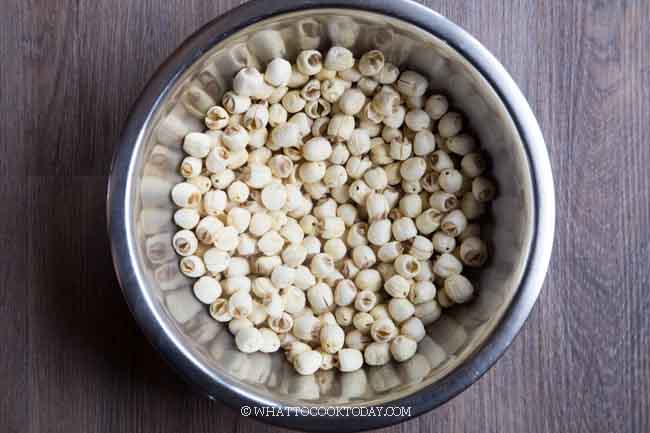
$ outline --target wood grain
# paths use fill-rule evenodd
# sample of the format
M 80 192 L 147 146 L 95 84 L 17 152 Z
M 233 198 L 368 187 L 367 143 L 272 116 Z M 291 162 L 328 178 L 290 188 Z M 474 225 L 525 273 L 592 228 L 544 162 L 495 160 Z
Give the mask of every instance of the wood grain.
M 129 314 L 113 274 L 105 231 L 106 178 L 118 133 L 137 94 L 160 62 L 187 36 L 206 21 L 241 3 L 237 1 L 73 0 L 28 1 L 0 0 L 0 56 L 0 177 L 0 211 L 0 240 L 5 247 L 0 264 L 0 351 L 0 431 L 11 433 L 205 432 L 276 432 L 281 430 L 242 417 L 222 405 L 194 395 L 148 345 Z M 520 85 L 536 113 L 546 137 L 554 168 L 558 209 L 555 251 L 545 288 L 525 328 L 499 363 L 474 386 L 436 411 L 383 432 L 441 431 L 450 432 L 650 432 L 650 271 L 647 265 L 650 251 L 650 55 L 649 0 L 588 1 L 508 0 L 497 2 L 437 0 L 424 2 L 469 30 L 498 57 Z

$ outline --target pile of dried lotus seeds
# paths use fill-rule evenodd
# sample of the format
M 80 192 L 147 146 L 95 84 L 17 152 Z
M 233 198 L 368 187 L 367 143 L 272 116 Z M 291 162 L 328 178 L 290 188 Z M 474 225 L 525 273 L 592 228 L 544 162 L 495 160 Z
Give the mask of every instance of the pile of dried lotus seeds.
M 181 273 L 196 280 L 192 289 L 198 300 L 209 305 L 210 316 L 227 325 L 242 353 L 273 352 L 282 349 L 297 372 L 304 375 L 335 368 L 345 372 L 411 358 L 425 334 L 425 326 L 439 319 L 442 309 L 471 300 L 476 289 L 463 272 L 466 267 L 481 267 L 487 259 L 487 246 L 480 237 L 479 219 L 495 195 L 495 184 L 484 175 L 487 165 L 474 137 L 464 131 L 464 116 L 450 109 L 448 99 L 442 94 L 428 94 L 428 80 L 418 72 L 400 69 L 387 61 L 380 50 L 369 51 L 357 59 L 346 47 L 334 46 L 324 55 L 315 50 L 302 51 L 293 64 L 279 57 L 271 61 L 263 72 L 248 66 L 237 73 L 220 106 L 212 106 L 205 114 L 206 131 L 188 133 L 182 145 L 187 155 L 179 170 L 185 181 L 174 186 L 171 197 L 178 207 L 173 220 L 182 229 L 173 236 L 173 247 L 180 256 Z

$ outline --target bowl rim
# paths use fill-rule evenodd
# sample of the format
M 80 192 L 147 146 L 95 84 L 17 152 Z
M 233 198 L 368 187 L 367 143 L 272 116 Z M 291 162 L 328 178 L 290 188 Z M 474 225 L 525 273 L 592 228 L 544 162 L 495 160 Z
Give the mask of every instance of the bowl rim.
M 107 221 L 114 267 L 126 301 L 137 322 L 150 342 L 179 374 L 203 394 L 213 399 L 217 398 L 237 411 L 243 406 L 267 406 L 270 402 L 256 399 L 221 381 L 216 382 L 188 351 L 177 342 L 161 322 L 141 281 L 141 272 L 133 253 L 136 249 L 131 234 L 131 189 L 138 149 L 145 137 L 145 127 L 150 121 L 158 106 L 184 71 L 213 46 L 224 38 L 254 23 L 280 15 L 312 9 L 338 9 L 357 10 L 385 15 L 409 23 L 445 41 L 475 67 L 490 84 L 508 111 L 521 138 L 529 165 L 534 209 L 533 227 L 529 255 L 519 287 L 500 321 L 481 346 L 454 370 L 441 379 L 407 396 L 378 405 L 411 407 L 409 415 L 392 417 L 298 416 L 252 416 L 274 425 L 302 430 L 352 432 L 389 426 L 423 414 L 450 400 L 480 378 L 505 352 L 525 323 L 541 290 L 552 252 L 555 223 L 555 205 L 553 179 L 548 152 L 538 123 L 527 101 L 512 78 L 496 58 L 469 33 L 437 12 L 410 0 L 297 0 L 272 2 L 261 0 L 252 0 L 217 17 L 198 30 L 168 57 L 151 78 L 132 107 L 118 144 L 111 167 L 107 195 Z

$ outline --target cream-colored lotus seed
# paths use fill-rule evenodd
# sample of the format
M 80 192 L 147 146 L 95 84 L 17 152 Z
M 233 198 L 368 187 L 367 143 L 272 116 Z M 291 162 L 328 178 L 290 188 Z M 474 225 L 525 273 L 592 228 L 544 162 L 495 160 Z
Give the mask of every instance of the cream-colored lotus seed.
M 406 194 L 400 199 L 399 204 L 399 209 L 402 215 L 409 218 L 415 218 L 421 214 L 423 207 L 421 197 L 417 194 Z
M 434 120 L 440 119 L 443 115 L 447 113 L 449 107 L 449 103 L 447 99 L 444 95 L 437 94 L 431 96 L 426 100 L 425 105 L 425 110 L 430 117 Z
M 298 88 L 303 86 L 309 80 L 309 76 L 301 72 L 296 68 L 292 68 L 292 73 L 288 82 L 287 86 L 292 89 Z
M 271 274 L 271 281 L 275 287 L 280 288 L 284 288 L 289 286 L 294 283 L 295 275 L 295 269 L 289 266 L 285 265 L 281 265 L 274 269 Z
M 409 140 L 405 139 L 393 139 L 390 143 L 389 153 L 392 158 L 398 161 L 406 161 L 410 157 L 412 149 L 412 144 Z
M 301 140 L 301 135 L 299 127 L 294 123 L 289 122 L 285 122 L 280 124 L 273 129 L 271 133 L 271 141 L 275 143 L 280 147 L 286 148 L 289 147 L 296 147 L 300 144 Z
M 321 85 L 320 81 L 316 79 L 312 79 L 305 84 L 300 91 L 301 97 L 306 101 L 316 101 L 320 98 L 321 94 Z
M 454 250 L 456 246 L 456 242 L 455 238 L 446 234 L 442 232 L 438 231 L 433 235 L 432 240 L 433 246 L 436 252 L 443 253 L 450 253 Z
M 453 255 L 446 253 L 441 254 L 433 265 L 433 270 L 436 275 L 442 278 L 447 278 L 455 274 L 459 274 L 462 272 L 463 266 L 461 262 Z
M 240 318 L 238 319 L 234 319 L 228 322 L 228 329 L 231 334 L 235 335 L 241 330 L 245 328 L 253 328 L 255 325 L 247 318 Z
M 389 301 L 388 306 L 388 310 L 391 317 L 396 323 L 402 323 L 414 315 L 415 309 L 414 305 L 406 298 L 394 298 Z
M 414 257 L 419 261 L 429 260 L 433 254 L 434 250 L 434 246 L 433 242 L 426 237 L 419 235 L 414 237 L 411 243 L 409 250 L 409 254 Z
M 204 119 L 205 124 L 208 129 L 213 130 L 220 130 L 226 127 L 228 123 L 230 117 L 227 111 L 223 107 L 219 106 L 213 106 L 208 110 Z
M 290 341 L 283 347 L 285 351 L 285 356 L 289 362 L 293 362 L 298 355 L 305 352 L 312 351 L 311 347 L 307 344 L 301 341 Z
M 407 112 L 405 116 L 404 121 L 407 127 L 412 131 L 417 132 L 430 129 L 431 127 L 431 119 L 425 111 L 421 109 L 412 109 Z
M 221 296 L 222 292 L 222 288 L 218 281 L 214 278 L 209 276 L 203 276 L 196 281 L 193 286 L 193 292 L 196 298 L 201 302 L 208 305 L 214 302 Z
M 258 351 L 261 347 L 263 342 L 263 338 L 259 330 L 253 327 L 244 327 L 236 334 L 235 339 L 236 344 L 238 349 L 242 352 L 247 353 L 253 353 Z
M 354 280 L 355 284 L 359 290 L 367 290 L 375 292 L 379 291 L 381 289 L 383 282 L 381 274 L 375 269 L 361 269 L 357 274 Z
M 320 332 L 322 327 L 322 323 L 318 318 L 311 314 L 304 314 L 294 318 L 294 325 L 292 329 L 293 334 L 302 341 L 308 342 L 316 342 L 320 340 Z
M 368 331 L 362 332 L 357 329 L 351 331 L 346 334 L 345 339 L 345 346 L 352 349 L 356 349 L 362 351 L 373 341 L 369 335 L 369 326 Z M 356 313 L 355 317 L 360 314 L 368 314 L 366 313 Z
M 321 245 L 322 247 L 320 240 L 315 236 L 311 235 L 304 238 L 302 245 L 306 249 L 308 258 L 316 255 L 321 252 Z
M 396 272 L 403 277 L 407 279 L 411 279 L 416 276 L 420 269 L 420 264 L 418 260 L 414 257 L 410 255 L 406 254 L 402 254 L 395 259 L 394 265 Z M 406 295 L 405 293 L 404 296 L 396 296 L 399 297 L 405 297 Z
M 391 237 L 391 221 L 387 219 L 380 219 L 372 222 L 368 229 L 367 238 L 369 242 L 373 245 L 381 247 L 390 241 Z
M 310 268 L 313 275 L 318 278 L 324 278 L 330 274 L 335 271 L 333 258 L 329 254 L 321 253 L 314 256 L 311 261 Z
M 389 342 L 398 335 L 398 330 L 393 321 L 389 318 L 382 318 L 374 321 L 371 327 L 370 334 L 375 342 L 383 343 L 387 343 Z
M 198 223 L 200 219 L 200 215 L 198 210 L 190 208 L 182 208 L 177 210 L 174 214 L 174 220 L 175 224 L 184 229 L 190 230 L 194 228 Z
M 451 275 L 444 280 L 444 290 L 447 296 L 455 303 L 464 303 L 469 301 L 472 297 L 474 292 L 474 288 L 471 282 L 465 277 L 459 274 Z
M 269 112 L 268 124 L 273 128 L 275 128 L 280 125 L 287 123 L 288 114 L 287 110 L 279 103 L 275 103 L 270 106 L 268 110 Z M 279 145 L 282 142 L 276 141 Z
M 222 98 L 222 102 L 223 106 L 227 112 L 231 114 L 228 119 L 228 124 L 230 124 L 234 114 L 241 114 L 246 112 L 251 105 L 251 101 L 250 97 L 234 93 L 230 91 L 226 92 Z
M 396 241 L 392 241 L 384 244 L 379 249 L 377 253 L 377 257 L 381 262 L 386 263 L 391 263 L 399 256 L 404 252 L 404 248 L 401 242 Z
M 273 284 L 269 278 L 265 277 L 256 277 L 252 283 L 252 290 L 255 295 L 259 298 L 264 298 L 267 294 L 277 292 L 278 290 Z
M 483 174 L 486 169 L 487 164 L 484 157 L 481 153 L 476 152 L 474 153 L 469 153 L 464 156 L 461 161 L 461 170 L 464 175 L 472 179 L 477 177 Z
M 282 227 L 279 234 L 291 244 L 298 245 L 303 241 L 304 237 L 304 233 L 300 225 L 295 220 L 291 219 Z
M 347 227 L 351 226 L 357 222 L 358 217 L 358 213 L 357 209 L 354 205 L 350 204 L 344 204 L 337 207 L 337 214 L 344 222 Z
M 308 101 L 305 106 L 305 112 L 310 119 L 318 120 L 325 117 L 325 123 L 319 123 L 316 130 L 314 130 L 314 127 L 312 123 L 312 136 L 315 131 L 318 133 L 314 136 L 322 136 L 324 131 L 326 131 L 329 124 L 329 118 L 326 118 L 331 112 L 331 104 L 323 98 L 320 98 L 316 100 Z
M 440 213 L 449 212 L 456 208 L 458 205 L 458 199 L 452 194 L 441 191 L 438 191 L 431 194 L 429 201 L 429 203 L 432 209 Z
M 430 154 L 429 159 L 432 169 L 437 172 L 441 172 L 448 169 L 453 169 L 454 164 L 448 153 L 443 150 L 437 150 Z
M 209 309 L 209 313 L 216 321 L 221 322 L 230 322 L 233 318 L 229 311 L 228 306 L 228 300 L 222 298 L 218 298 L 211 304 Z
M 306 101 L 302 97 L 299 91 L 293 90 L 288 92 L 282 99 L 281 103 L 288 113 L 297 113 L 301 111 L 305 107 Z
M 406 298 L 410 290 L 411 285 L 410 281 L 401 275 L 394 275 L 385 282 L 384 286 L 384 290 L 391 296 L 395 298 Z
M 280 316 L 276 317 L 269 317 L 268 322 L 269 328 L 278 334 L 282 334 L 290 332 L 293 327 L 294 323 L 293 316 L 286 312 L 283 312 Z
M 183 143 L 183 150 L 189 155 L 193 157 L 200 158 L 205 158 L 208 154 L 211 148 L 211 140 L 209 136 L 205 134 L 197 132 L 191 132 L 185 136 Z
M 364 181 L 360 179 L 358 179 L 351 184 L 349 188 L 349 194 L 351 199 L 359 205 L 364 206 L 367 198 L 372 191 Z
M 269 318 L 280 318 L 284 312 L 284 301 L 278 292 L 270 292 L 266 293 L 262 299 L 262 304 Z
M 351 136 L 355 126 L 355 121 L 353 116 L 345 114 L 335 114 L 330 120 L 328 127 L 327 134 L 330 136 L 340 140 L 348 140 Z
M 400 335 L 393 340 L 390 345 L 390 351 L 394 359 L 398 362 L 402 362 L 406 361 L 414 356 L 416 352 L 417 348 L 417 341 L 405 335 Z
M 318 182 L 309 183 L 305 183 L 303 186 L 306 192 L 312 200 L 320 200 L 324 198 L 327 194 L 329 190 L 322 182 L 318 181 Z M 312 163 L 315 164 L 322 164 L 320 163 Z
M 353 156 L 348 159 L 345 167 L 349 177 L 353 179 L 359 179 L 363 177 L 366 172 L 372 167 L 371 161 L 367 158 L 363 158 L 359 156 Z
M 333 104 L 338 101 L 346 90 L 345 81 L 338 79 L 326 79 L 321 82 L 321 97 L 325 100 Z
M 325 57 L 324 64 L 324 68 L 335 71 L 343 71 L 350 68 L 354 67 L 354 57 L 351 51 L 344 47 L 338 46 L 332 46 L 328 51 Z
M 351 325 L 355 312 L 354 308 L 345 306 L 346 307 L 337 307 L 334 313 L 335 318 L 338 325 L 342 327 L 347 327 Z
M 404 241 L 412 238 L 417 235 L 417 229 L 413 220 L 413 219 L 406 217 L 402 217 L 393 222 L 392 226 L 392 230 L 393 236 L 397 241 Z
M 440 228 L 443 232 L 449 236 L 456 237 L 460 235 L 464 230 L 467 225 L 467 219 L 461 210 L 453 210 L 442 218 Z
M 317 230 L 320 235 L 323 239 L 329 239 L 340 238 L 345 232 L 346 227 L 344 222 L 341 218 L 337 217 L 327 217 L 318 222 L 317 226 Z
M 416 72 L 407 70 L 401 73 L 396 84 L 397 89 L 403 94 L 407 96 L 421 96 L 426 92 L 428 85 L 428 81 L 426 77 Z
M 368 312 L 377 305 L 377 296 L 375 292 L 368 290 L 364 290 L 359 292 L 358 292 L 354 302 L 354 308 L 358 311 L 364 312 Z
M 284 245 L 284 240 L 277 231 L 271 230 L 266 233 L 259 239 L 258 244 L 258 248 L 264 255 L 269 256 L 274 256 L 280 253 Z
M 266 328 L 260 328 L 259 331 L 262 338 L 262 342 L 260 346 L 259 350 L 264 353 L 272 353 L 277 352 L 280 348 L 280 340 L 277 334 L 272 329 Z
M 364 359 L 362 352 L 360 350 L 351 348 L 344 348 L 338 354 L 339 371 L 344 372 L 353 372 L 360 369 L 362 367 Z
M 300 164 L 298 171 L 299 176 L 303 182 L 308 183 L 315 183 L 320 181 L 324 177 L 326 172 L 327 166 L 322 160 L 318 162 L 308 162 Z
M 267 66 L 264 74 L 264 78 L 267 83 L 273 86 L 286 86 L 289 82 L 291 75 L 292 71 L 292 67 L 290 63 L 286 60 L 278 57 L 272 60 Z
M 463 120 L 462 116 L 458 113 L 454 112 L 448 112 L 439 119 L 438 125 L 438 131 L 440 135 L 444 138 L 452 137 L 460 133 L 463 127 Z
M 434 284 L 429 280 L 425 281 L 419 281 L 415 283 L 412 287 L 408 295 L 408 299 L 414 304 L 416 305 L 431 301 L 435 298 L 436 294 L 436 288 Z
M 331 287 L 324 283 L 319 283 L 307 289 L 307 299 L 312 309 L 318 314 L 331 310 L 334 306 L 334 295 Z
M 188 230 L 181 230 L 174 235 L 172 239 L 172 244 L 177 254 L 181 256 L 189 256 L 195 254 L 199 245 L 198 240 L 196 236 L 192 231 Z
M 188 182 L 184 182 L 175 185 L 172 190 L 171 195 L 173 201 L 178 207 L 191 208 L 198 208 L 201 203 L 201 193 L 198 187 Z
M 313 137 L 325 136 L 326 134 L 330 119 L 327 115 L 322 113 L 320 117 L 314 119 L 314 123 L 312 125 L 311 133 Z
M 245 292 L 250 292 L 252 284 L 251 280 L 246 276 L 237 276 L 224 279 L 221 282 L 224 294 L 224 295 L 229 296 L 236 292 L 240 291 Z
M 250 273 L 250 268 L 248 260 L 244 258 L 240 257 L 232 257 L 225 272 L 227 277 L 232 277 L 245 276 Z
M 265 308 L 257 301 L 253 301 L 253 309 L 251 313 L 246 318 L 251 321 L 256 327 L 264 323 L 268 318 Z
M 267 99 L 266 102 L 271 105 L 279 103 L 284 96 L 288 91 L 288 86 L 280 86 L 278 87 L 274 87 Z
M 253 306 L 252 302 L 252 298 L 249 292 L 244 290 L 238 290 L 230 296 L 228 303 L 228 309 L 233 318 L 244 318 L 248 316 L 252 310 Z
M 322 350 L 328 353 L 333 354 L 337 353 L 338 351 L 342 349 L 345 341 L 345 334 L 343 330 L 339 325 L 328 324 L 321 327 L 320 334 L 320 341 Z
M 469 237 L 462 241 L 460 248 L 460 257 L 464 264 L 471 267 L 480 267 L 484 265 L 488 256 L 486 244 L 479 237 Z
M 366 245 L 360 245 L 353 248 L 351 257 L 355 264 L 357 266 L 361 269 L 371 268 L 376 262 L 376 257 L 374 252 L 371 248 Z
M 344 242 L 339 238 L 333 238 L 335 239 L 330 239 L 326 241 L 323 247 L 324 252 L 330 255 L 335 261 L 339 261 L 345 257 L 347 252 L 347 248 Z
M 357 289 L 355 285 L 352 281 L 348 279 L 344 279 L 339 282 L 336 287 L 334 294 L 334 302 L 339 306 L 348 306 L 353 304 L 357 294 Z
M 214 274 L 217 274 L 226 270 L 229 264 L 231 258 L 229 254 L 216 248 L 211 248 L 204 253 L 203 258 L 206 267 L 208 271 Z
M 323 183 L 329 188 L 334 188 L 342 186 L 347 182 L 348 176 L 345 168 L 341 165 L 330 165 L 326 170 L 325 174 L 323 178 Z
M 306 302 L 306 298 L 305 293 L 301 290 L 293 286 L 288 287 L 280 290 L 280 294 L 283 298 L 284 303 L 285 307 L 285 311 L 291 314 L 297 314 L 305 308 Z
M 194 178 L 200 175 L 202 171 L 203 162 L 201 158 L 198 158 L 189 156 L 183 159 L 179 171 L 182 176 L 188 179 Z
M 306 50 L 301 52 L 298 56 L 296 60 L 296 66 L 299 71 L 304 74 L 309 76 L 318 74 L 322 70 L 323 66 L 323 60 L 322 55 L 319 51 L 315 50 Z
M 310 270 L 306 266 L 300 265 L 296 267 L 294 281 L 294 285 L 298 288 L 302 290 L 306 290 L 310 287 L 316 284 L 316 280 Z M 304 246 L 302 246 L 305 252 Z
M 322 219 L 330 217 L 336 217 L 338 204 L 331 198 L 325 198 L 318 201 L 314 207 L 312 212 L 313 216 L 318 219 Z
M 355 88 L 350 88 L 344 91 L 344 92 L 338 100 L 338 105 L 341 110 L 344 114 L 351 115 L 355 115 L 359 113 L 365 104 L 366 98 L 364 94 L 359 90 Z
M 369 135 L 367 130 L 357 128 L 352 131 L 348 140 L 348 148 L 351 154 L 356 156 L 360 156 L 365 154 L 369 152 L 371 147 L 371 143 Z
M 444 169 L 440 174 L 438 178 L 438 182 L 441 188 L 446 192 L 453 194 L 459 192 L 462 186 L 463 182 L 463 177 L 461 173 L 457 170 L 451 169 Z
M 374 323 L 374 319 L 372 315 L 366 312 L 357 312 L 353 318 L 353 325 L 360 333 L 365 334 L 369 334 L 372 324 Z M 370 339 L 368 338 L 365 343 L 367 344 L 370 343 Z M 353 347 L 349 345 L 349 343 L 348 346 Z
M 303 352 L 295 356 L 293 360 L 293 364 L 294 368 L 299 374 L 304 375 L 312 375 L 318 370 L 322 363 L 322 358 L 321 354 L 317 351 L 313 350 L 308 350 L 310 351 Z
M 219 230 L 223 227 L 223 223 L 217 218 L 213 216 L 207 216 L 202 218 L 195 229 L 195 233 L 199 241 L 206 245 L 212 245 L 215 241 Z
M 269 276 L 274 268 L 282 264 L 282 259 L 278 256 L 261 256 L 256 259 L 253 267 L 254 273 L 261 275 Z M 258 242 L 258 250 L 259 248 L 259 240 Z

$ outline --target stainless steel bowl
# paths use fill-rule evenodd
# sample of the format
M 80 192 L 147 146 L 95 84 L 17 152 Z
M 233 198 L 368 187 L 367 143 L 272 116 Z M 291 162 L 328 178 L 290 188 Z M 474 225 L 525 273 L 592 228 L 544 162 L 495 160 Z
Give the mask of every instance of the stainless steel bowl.
M 410 416 L 349 418 L 340 416 L 263 417 L 269 423 L 315 431 L 353 431 L 389 425 L 420 414 L 442 404 L 476 381 L 505 351 L 528 316 L 539 293 L 550 258 L 554 229 L 554 192 L 549 158 L 539 126 L 522 93 L 498 61 L 470 35 L 437 13 L 408 0 L 323 1 L 297 0 L 289 1 L 252 1 L 214 20 L 190 37 L 157 71 L 134 106 L 123 133 L 111 170 L 108 199 L 109 228 L 114 263 L 126 300 L 146 336 L 180 374 L 204 394 L 233 406 L 410 406 Z M 418 70 L 430 78 L 432 87 L 447 92 L 455 105 L 468 115 L 470 124 L 491 156 L 500 194 L 493 206 L 489 238 L 495 254 L 480 278 L 480 295 L 473 303 L 453 309 L 427 329 L 428 334 L 412 361 L 343 374 L 334 372 L 306 377 L 296 375 L 280 355 L 238 353 L 226 328 L 209 318 L 205 308 L 192 297 L 190 282 L 178 272 L 177 259 L 171 247 L 173 203 L 169 200 L 171 187 L 180 179 L 175 172 L 182 156 L 180 143 L 185 133 L 202 128 L 201 119 L 192 114 L 190 93 L 202 91 L 218 102 L 236 70 L 246 65 L 263 65 L 274 56 L 293 58 L 300 49 L 326 48 L 332 44 L 345 45 L 357 53 L 379 47 L 393 63 Z

